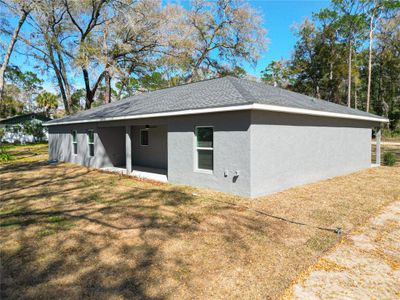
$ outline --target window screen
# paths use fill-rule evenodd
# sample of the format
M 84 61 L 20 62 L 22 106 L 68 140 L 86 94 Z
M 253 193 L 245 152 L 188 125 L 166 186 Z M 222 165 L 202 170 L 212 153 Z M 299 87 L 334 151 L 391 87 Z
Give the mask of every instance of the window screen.
M 78 151 L 77 146 L 78 148 L 77 139 L 77 131 L 75 130 L 73 130 L 71 134 L 72 136 L 72 142 L 73 154 L 76 155 L 77 153 L 77 149 Z
M 87 139 L 88 137 L 88 144 L 89 152 L 89 156 L 94 156 L 94 131 L 92 130 L 88 130 Z
M 213 127 L 196 127 L 196 143 L 197 169 L 202 170 L 206 170 L 213 171 Z

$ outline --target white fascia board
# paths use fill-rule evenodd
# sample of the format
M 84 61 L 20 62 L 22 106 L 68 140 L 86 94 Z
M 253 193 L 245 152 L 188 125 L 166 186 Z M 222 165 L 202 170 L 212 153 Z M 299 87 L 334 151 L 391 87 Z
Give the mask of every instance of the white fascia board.
M 289 113 L 298 114 L 310 115 L 337 118 L 353 119 L 360 120 L 382 122 L 388 123 L 390 121 L 384 118 L 365 116 L 356 115 L 341 113 L 328 112 L 308 109 L 296 108 L 280 106 L 261 104 L 254 104 L 254 110 L 259 110 L 272 111 Z
M 211 108 L 186 110 L 170 112 L 153 113 L 137 115 L 115 117 L 99 118 L 86 120 L 68 121 L 51 124 L 44 123 L 45 126 L 52 126 L 68 124 L 89 123 L 111 121 L 115 121 L 139 119 L 149 118 L 166 117 L 200 114 L 248 110 L 252 110 L 271 111 L 287 113 L 318 116 L 337 118 L 351 119 L 367 121 L 382 122 L 386 123 L 390 120 L 377 117 L 362 116 L 340 113 L 329 112 L 306 109 L 264 104 L 247 104 L 245 105 L 230 106 Z

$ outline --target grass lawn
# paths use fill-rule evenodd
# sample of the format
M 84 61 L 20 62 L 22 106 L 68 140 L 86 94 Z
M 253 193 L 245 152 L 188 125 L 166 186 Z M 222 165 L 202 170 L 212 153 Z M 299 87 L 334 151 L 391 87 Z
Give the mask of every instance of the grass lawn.
M 47 160 L 47 145 L 9 147 L 14 160 L 0 165 L 1 198 L 0 214 L 1 272 L 1 298 L 78 298 L 111 299 L 134 298 L 138 299 L 215 298 L 267 299 L 278 297 L 299 274 L 340 241 L 341 237 L 331 231 L 316 227 L 331 228 L 342 227 L 345 235 L 389 204 L 400 197 L 400 167 L 380 167 L 292 189 L 272 195 L 251 200 L 201 189 L 149 182 L 89 169 L 70 164 L 48 165 Z

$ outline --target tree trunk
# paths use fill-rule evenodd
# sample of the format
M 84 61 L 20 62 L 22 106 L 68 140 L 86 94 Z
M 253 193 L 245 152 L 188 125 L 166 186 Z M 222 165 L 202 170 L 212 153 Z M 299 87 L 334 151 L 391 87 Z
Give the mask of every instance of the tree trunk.
M 90 109 L 92 104 L 93 103 L 95 94 L 100 83 L 103 79 L 107 72 L 103 71 L 92 88 L 90 86 L 89 71 L 85 68 L 82 69 L 84 79 L 86 94 L 85 105 L 85 109 Z
M 372 67 L 372 53 L 373 33 L 373 20 L 374 16 L 372 12 L 370 22 L 369 41 L 369 47 L 368 66 L 368 76 L 367 91 L 367 95 L 366 112 L 369 112 L 370 101 L 371 87 Z M 374 4 L 375 6 L 375 2 L 374 0 Z
M 23 10 L 21 10 L 21 12 L 18 24 L 14 31 L 12 36 L 6 53 L 4 59 L 3 63 L 0 68 L 0 101 L 2 98 L 4 87 L 4 74 L 8 65 L 13 49 L 18 37 L 19 33 L 19 32 L 29 13 L 29 11 Z
M 85 108 L 86 110 L 91 108 L 91 106 L 94 100 L 94 96 L 92 92 L 86 90 Z
M 89 76 L 88 71 L 85 69 L 82 70 L 84 79 L 86 95 L 85 100 L 85 109 L 90 109 L 93 101 L 94 96 L 90 87 Z
M 65 102 L 67 103 L 66 112 L 68 114 L 70 114 L 72 110 L 72 105 L 73 105 L 72 101 L 70 85 L 68 80 L 67 73 L 63 59 L 59 45 L 57 45 L 56 48 L 57 55 L 59 63 L 59 72 L 64 86 L 65 98 Z
M 111 76 L 109 72 L 110 71 L 106 71 L 105 76 L 105 84 L 104 99 L 104 103 L 107 104 L 107 103 L 111 103 Z
M 357 91 L 357 87 L 355 82 L 354 91 L 354 103 L 355 101 L 354 106 L 354 108 L 357 109 L 358 104 Z
M 329 91 L 329 97 L 328 101 L 333 101 L 331 102 L 339 103 L 339 102 L 335 94 L 335 87 L 333 83 L 333 62 L 331 61 L 329 65 L 330 70 L 329 73 L 329 81 L 328 85 Z
M 351 69 L 352 65 L 352 42 L 350 37 L 349 40 L 349 48 L 348 65 L 348 85 L 347 102 L 347 106 L 350 107 L 351 107 L 351 91 L 352 77 L 352 73 Z
M 107 57 L 107 61 L 105 71 L 105 81 L 104 100 L 104 104 L 111 103 L 111 76 L 109 68 L 108 58 Z M 105 25 L 103 35 L 103 49 L 108 57 L 109 54 L 108 51 L 107 39 L 108 35 L 108 22 L 106 22 Z
M 50 61 L 56 76 L 57 81 L 63 101 L 65 111 L 68 116 L 71 112 L 70 103 L 70 98 L 68 98 L 66 90 L 64 84 L 63 77 L 56 61 L 56 60 L 52 46 L 51 40 L 47 33 L 44 34 L 46 45 L 48 50 L 49 56 Z

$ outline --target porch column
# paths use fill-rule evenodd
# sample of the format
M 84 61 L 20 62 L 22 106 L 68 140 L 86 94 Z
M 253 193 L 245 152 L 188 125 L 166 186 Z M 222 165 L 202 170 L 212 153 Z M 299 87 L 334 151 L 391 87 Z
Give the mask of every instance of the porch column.
M 380 166 L 381 164 L 381 128 L 380 126 L 375 129 L 377 129 L 376 134 L 376 164 Z
M 126 126 L 125 140 L 126 154 L 126 173 L 129 175 L 132 171 L 132 145 L 131 130 L 131 126 Z

